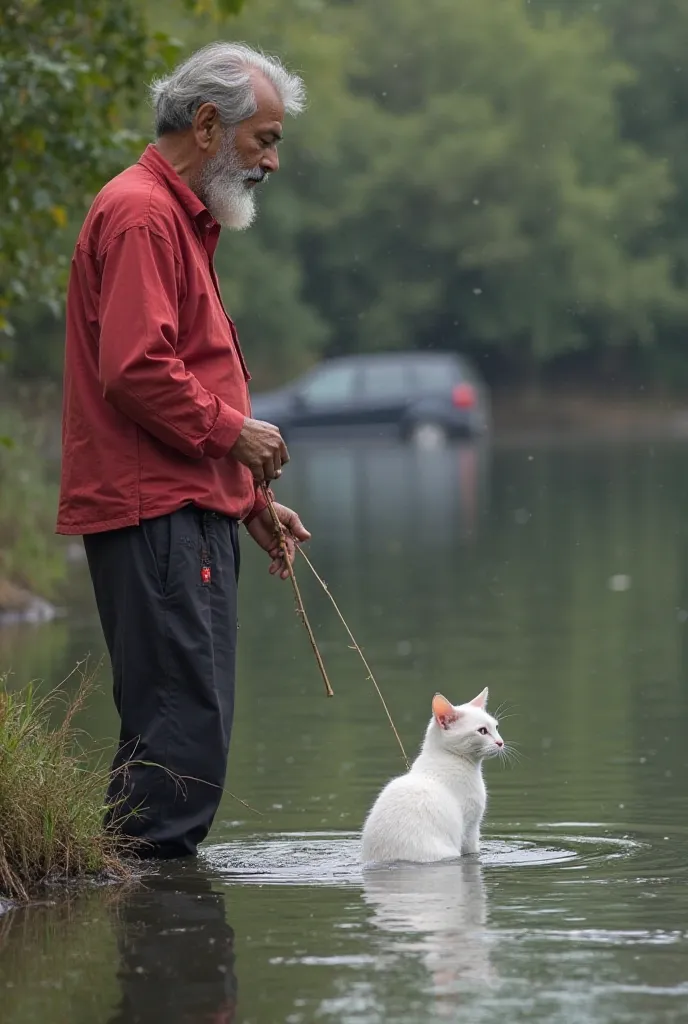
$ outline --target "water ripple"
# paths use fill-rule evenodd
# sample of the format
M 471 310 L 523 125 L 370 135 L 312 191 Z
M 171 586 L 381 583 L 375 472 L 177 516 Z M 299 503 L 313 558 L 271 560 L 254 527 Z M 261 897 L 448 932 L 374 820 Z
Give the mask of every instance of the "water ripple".
M 236 839 L 230 842 L 207 846 L 203 849 L 202 856 L 208 868 L 224 881 L 236 884 L 317 886 L 321 885 L 360 886 L 364 883 L 360 860 L 360 833 L 322 831 L 272 833 Z M 483 841 L 479 862 L 487 869 L 538 867 L 550 865 L 585 865 L 629 856 L 646 845 L 633 839 L 607 836 L 550 833 L 546 835 L 537 833 L 491 837 Z

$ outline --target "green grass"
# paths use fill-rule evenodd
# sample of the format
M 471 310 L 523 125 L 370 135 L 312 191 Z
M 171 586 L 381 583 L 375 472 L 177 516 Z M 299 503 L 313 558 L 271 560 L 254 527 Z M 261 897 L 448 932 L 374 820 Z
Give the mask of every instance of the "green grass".
M 0 896 L 20 901 L 29 900 L 50 883 L 102 878 L 124 881 L 132 877 L 133 872 L 121 855 L 126 850 L 116 829 L 103 827 L 104 797 L 110 769 L 96 766 L 80 746 L 80 733 L 75 724 L 75 717 L 82 708 L 92 687 L 92 680 L 83 674 L 75 696 L 70 697 L 55 689 L 40 699 L 32 684 L 15 692 L 8 688 L 6 678 L 0 677 Z

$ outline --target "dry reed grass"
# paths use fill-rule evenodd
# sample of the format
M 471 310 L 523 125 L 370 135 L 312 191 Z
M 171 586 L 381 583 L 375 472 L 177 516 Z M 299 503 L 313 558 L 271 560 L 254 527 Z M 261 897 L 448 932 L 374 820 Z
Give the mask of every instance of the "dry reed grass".
M 80 663 L 63 685 L 76 673 L 81 676 L 73 697 L 60 688 L 40 697 L 34 684 L 19 690 L 9 690 L 6 678 L 0 677 L 0 896 L 25 902 L 49 883 L 96 877 L 124 881 L 132 878 L 133 870 L 122 856 L 126 851 L 116 827 L 104 827 L 104 796 L 109 778 L 109 768 L 93 764 L 80 745 L 81 732 L 74 722 L 93 688 L 93 678 Z

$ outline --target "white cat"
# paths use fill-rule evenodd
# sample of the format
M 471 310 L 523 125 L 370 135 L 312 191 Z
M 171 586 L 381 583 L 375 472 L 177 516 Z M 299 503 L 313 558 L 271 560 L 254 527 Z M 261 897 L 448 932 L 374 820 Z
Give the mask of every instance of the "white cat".
M 454 706 L 439 693 L 432 700 L 432 715 L 421 750 L 407 774 L 393 779 L 383 789 L 367 817 L 362 834 L 362 859 L 365 864 L 396 862 L 431 862 L 479 852 L 479 831 L 486 804 L 486 791 L 481 768 L 483 758 L 497 755 L 504 749 L 504 743 L 498 731 L 498 722 L 486 712 L 487 689 L 467 704 Z

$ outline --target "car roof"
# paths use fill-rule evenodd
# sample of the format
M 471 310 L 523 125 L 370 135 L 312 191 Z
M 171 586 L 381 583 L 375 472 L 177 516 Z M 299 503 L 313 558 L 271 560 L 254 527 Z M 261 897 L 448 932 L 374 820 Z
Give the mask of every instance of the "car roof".
M 323 360 L 319 365 L 348 364 L 362 367 L 373 364 L 393 363 L 406 363 L 410 364 L 427 363 L 450 363 L 466 365 L 468 360 L 454 352 L 446 351 L 429 351 L 407 350 L 405 351 L 390 351 L 370 353 L 361 353 L 334 357 Z

